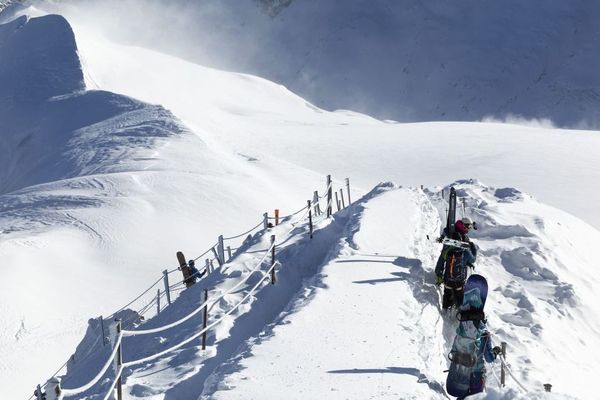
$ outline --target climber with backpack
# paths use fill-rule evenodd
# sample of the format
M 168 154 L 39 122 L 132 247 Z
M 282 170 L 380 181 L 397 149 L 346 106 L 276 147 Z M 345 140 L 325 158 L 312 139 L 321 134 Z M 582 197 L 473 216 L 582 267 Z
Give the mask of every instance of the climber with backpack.
M 457 307 L 462 304 L 464 295 L 463 291 L 468 272 L 469 267 L 474 268 L 474 264 L 477 254 L 477 249 L 475 245 L 468 236 L 468 232 L 473 227 L 473 223 L 467 216 L 461 220 L 456 221 L 453 233 L 444 232 L 451 241 L 445 241 L 443 248 L 435 268 L 436 280 L 436 285 L 444 284 L 444 290 L 442 304 L 442 309 L 448 309 L 454 305 Z

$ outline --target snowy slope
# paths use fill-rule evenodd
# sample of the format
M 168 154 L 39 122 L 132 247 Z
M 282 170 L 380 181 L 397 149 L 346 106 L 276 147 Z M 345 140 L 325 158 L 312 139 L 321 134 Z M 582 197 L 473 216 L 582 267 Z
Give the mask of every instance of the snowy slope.
M 166 109 L 107 91 L 83 91 L 84 81 L 74 38 L 68 23 L 60 15 L 28 19 L 23 17 L 1 26 L 0 80 L 3 84 L 0 129 L 1 198 L 0 205 L 2 281 L 13 283 L 0 293 L 2 305 L 0 343 L 6 352 L 0 365 L 2 382 L 15 382 L 14 393 L 29 393 L 36 381 L 54 372 L 58 360 L 66 360 L 83 333 L 86 319 L 94 315 L 109 314 L 127 302 L 167 266 L 175 265 L 175 250 L 190 252 L 215 241 L 217 235 L 238 232 L 252 224 L 266 210 L 278 207 L 285 213 L 302 206 L 313 189 L 323 182 L 324 177 L 281 162 L 273 162 L 267 166 L 251 157 L 213 151 Z M 285 184 L 288 177 L 298 177 L 293 186 Z M 23 361 L 28 365 L 27 369 L 10 367 Z
M 280 83 L 326 110 L 351 109 L 381 118 L 402 121 L 472 121 L 486 118 L 547 120 L 563 127 L 597 128 L 599 120 L 600 82 L 596 73 L 600 62 L 597 20 L 600 15 L 599 3 L 582 0 L 567 1 L 549 0 L 520 1 L 468 0 L 457 4 L 439 0 L 424 2 L 416 0 L 345 1 L 317 0 L 260 2 L 256 0 L 205 0 L 201 2 L 178 1 L 125 1 L 75 3 L 70 8 L 61 2 L 58 11 L 96 26 L 121 43 L 151 47 L 201 64 L 229 70 L 255 74 Z M 272 3 L 266 13 L 257 3 Z
M 354 186 L 368 188 L 387 179 L 414 186 L 444 184 L 460 176 L 474 176 L 499 187 L 513 185 L 600 227 L 600 214 L 591 199 L 599 196 L 597 158 L 600 142 L 597 132 L 582 132 L 496 124 L 430 123 L 405 125 L 381 122 L 357 113 L 343 111 L 331 113 L 316 108 L 277 84 L 252 76 L 212 70 L 147 49 L 117 45 L 99 35 L 86 20 L 73 18 L 74 39 L 63 18 L 57 16 L 16 21 L 3 26 L 0 67 L 5 75 L 0 78 L 14 93 L 3 98 L 2 142 L 2 194 L 0 204 L 2 281 L 10 282 L 1 299 L 2 383 L 11 382 L 11 396 L 30 395 L 33 385 L 51 374 L 71 353 L 84 333 L 86 319 L 112 313 L 158 278 L 164 267 L 173 268 L 176 249 L 195 256 L 215 241 L 217 234 L 235 234 L 256 223 L 262 213 L 277 207 L 285 214 L 304 205 L 314 189 L 323 189 L 323 175 L 350 176 Z M 585 282 L 594 278 L 573 282 L 560 271 L 581 268 L 582 276 L 592 271 L 591 256 L 581 257 L 598 231 L 559 211 L 551 221 L 571 220 L 572 230 L 586 232 L 582 237 L 560 239 L 559 258 L 551 261 L 551 274 L 536 266 L 524 272 L 516 264 L 533 261 L 539 266 L 542 249 L 552 249 L 557 232 L 537 229 L 538 242 L 492 236 L 489 253 L 499 271 L 510 270 L 498 280 L 508 287 L 506 303 L 498 309 L 498 324 L 519 350 L 528 347 L 533 336 L 515 340 L 516 332 L 534 335 L 542 310 L 550 315 L 547 331 L 556 330 L 558 314 L 596 315 Z M 130 387 L 140 398 L 153 390 L 190 394 L 213 370 L 196 371 L 200 363 L 172 364 L 163 377 Z M 248 328 L 240 321 L 240 333 L 209 368 L 214 368 L 235 354 L 236 346 L 258 332 L 282 310 L 301 285 L 297 279 L 267 316 Z M 527 205 L 531 217 L 506 223 L 513 226 L 537 221 L 538 202 Z M 520 356 L 551 365 L 552 361 L 541 349 Z M 569 356 L 583 349 L 567 343 L 565 358 L 570 366 L 586 363 Z M 576 318 L 575 329 L 595 339 L 598 333 Z M 524 302 L 515 292 L 520 284 L 533 289 Z M 471 189 L 473 197 L 490 200 L 477 185 Z M 531 371 L 533 387 L 547 381 Z M 498 216 L 488 209 L 485 217 L 493 226 Z M 540 282 L 529 277 L 536 271 L 546 278 Z M 139 370 L 130 376 L 131 383 L 143 375 Z M 553 348 L 550 336 L 540 348 Z M 323 260 L 312 260 L 310 267 L 319 267 Z M 329 246 L 316 253 L 324 259 Z M 45 15 L 43 10 L 28 9 L 35 15 Z M 562 377 L 549 376 L 548 381 L 559 382 Z M 499 220 L 514 218 L 507 211 Z M 530 299 L 539 294 L 541 305 Z M 430 383 L 444 380 L 437 374 Z M 345 240 L 339 231 L 333 239 Z
M 277 256 L 280 265 L 276 284 L 263 283 L 257 292 L 209 335 L 207 350 L 203 351 L 193 342 L 146 365 L 125 369 L 125 398 L 275 399 L 284 397 L 296 399 L 326 397 L 334 399 L 365 398 L 447 399 L 444 391 L 446 359 L 457 323 L 451 314 L 441 315 L 439 290 L 433 285 L 433 268 L 441 246 L 425 237 L 440 232 L 439 211 L 444 207 L 440 192 L 398 187 L 389 183 L 380 185 L 329 221 L 321 221 L 312 240 L 308 238 L 305 218 L 295 227 L 288 222 L 270 231 L 255 235 L 247 253 L 234 258 L 224 271 L 219 270 L 191 288 L 184 291 L 175 304 L 137 329 L 154 328 L 177 320 L 200 305 L 202 288 L 210 288 L 209 298 L 215 298 L 246 276 L 252 279 L 211 307 L 209 323 L 217 320 L 227 309 L 242 299 L 261 275 L 251 270 L 268 246 L 268 234 L 276 234 L 281 242 Z M 474 237 L 481 249 L 476 271 L 486 276 L 491 288 L 486 308 L 494 342 L 507 341 L 510 369 L 523 388 L 510 377 L 506 389 L 498 389 L 499 362 L 488 367 L 488 393 L 472 397 L 494 399 L 593 398 L 596 390 L 588 384 L 599 367 L 597 357 L 588 351 L 598 346 L 597 313 L 591 288 L 599 283 L 591 272 L 592 251 L 571 252 L 569 243 L 578 248 L 600 238 L 600 234 L 579 221 L 512 188 L 497 189 L 475 182 L 465 182 L 455 185 L 467 201 L 467 213 L 480 223 L 481 229 Z M 154 335 L 125 338 L 125 362 L 165 349 L 200 331 L 202 319 L 196 316 L 185 325 Z M 78 365 L 63 387 L 74 387 L 78 377 L 93 374 L 98 367 Z M 543 394 L 543 383 L 553 383 L 555 396 Z M 104 395 L 110 379 L 90 393 Z M 82 359 L 80 350 L 74 356 Z

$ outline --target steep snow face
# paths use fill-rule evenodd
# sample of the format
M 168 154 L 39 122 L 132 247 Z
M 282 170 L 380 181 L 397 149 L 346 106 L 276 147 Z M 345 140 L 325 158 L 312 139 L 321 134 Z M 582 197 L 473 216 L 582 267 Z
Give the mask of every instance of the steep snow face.
M 293 2 L 286 7 L 283 1 L 260 2 L 271 12 L 265 14 L 254 0 L 213 0 L 198 2 L 180 0 L 175 2 L 111 2 L 87 3 L 80 18 L 90 20 L 89 15 L 110 28 L 109 36 L 135 44 L 158 49 L 209 66 L 259 75 L 284 85 L 320 107 L 327 109 L 351 109 L 381 118 L 403 121 L 462 120 L 472 121 L 490 117 L 502 120 L 514 118 L 548 120 L 562 127 L 597 127 L 600 120 L 600 80 L 595 72 L 600 64 L 598 34 L 595 21 L 600 17 L 600 5 L 584 0 L 568 1 L 514 1 L 504 2 L 471 0 L 455 4 L 439 0 L 424 3 L 417 0 L 396 1 L 332 0 L 310 0 Z M 60 12 L 70 12 L 61 6 Z M 71 10 L 74 18 L 78 11 Z

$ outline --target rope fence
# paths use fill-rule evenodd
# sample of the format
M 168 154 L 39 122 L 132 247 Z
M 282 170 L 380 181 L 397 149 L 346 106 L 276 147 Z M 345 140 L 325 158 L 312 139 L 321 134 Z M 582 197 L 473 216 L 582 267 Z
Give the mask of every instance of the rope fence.
M 202 274 L 213 272 L 215 260 L 219 268 L 232 260 L 232 251 L 238 252 L 248 245 L 246 241 L 249 235 L 262 226 L 264 231 L 272 227 L 270 220 L 289 222 L 292 218 L 304 212 L 296 221 L 290 223 L 291 227 L 285 234 L 282 242 L 276 243 L 275 235 L 271 235 L 271 244 L 256 265 L 235 285 L 225 291 L 218 298 L 206 300 L 187 315 L 171 323 L 153 329 L 122 329 L 123 321 L 117 320 L 117 331 L 112 350 L 108 359 L 96 375 L 87 384 L 74 388 L 62 388 L 60 384 L 68 382 L 68 374 L 62 382 L 57 376 L 67 365 L 67 374 L 69 369 L 68 360 L 44 385 L 46 392 L 42 392 L 40 384 L 31 399 L 36 396 L 48 400 L 57 400 L 83 393 L 96 385 L 107 371 L 111 364 L 116 362 L 114 379 L 110 379 L 111 384 L 103 399 L 108 400 L 117 389 L 116 399 L 122 400 L 121 378 L 124 368 L 158 358 L 180 348 L 203 335 L 203 349 L 206 332 L 221 322 L 256 292 L 262 283 L 269 279 L 275 285 L 275 271 L 280 262 L 275 260 L 277 247 L 289 240 L 288 236 L 300 222 L 304 221 L 309 216 L 310 236 L 312 240 L 313 227 L 312 210 L 317 215 L 325 214 L 328 219 L 332 214 L 332 190 L 333 182 L 328 174 L 325 194 L 321 197 L 316 190 L 313 197 L 314 202 L 308 201 L 307 205 L 291 214 L 279 217 L 279 210 L 275 210 L 275 217 L 269 217 L 267 213 L 263 214 L 263 219 L 256 225 L 244 232 L 230 237 L 219 236 L 219 241 L 195 258 L 186 262 L 180 259 L 180 266 L 172 269 L 165 269 L 162 276 L 139 295 L 108 318 L 112 320 L 121 312 L 128 309 L 147 295 L 163 281 L 164 291 L 159 286 L 155 295 L 135 312 L 133 318 L 127 324 L 138 321 L 142 324 L 147 313 L 155 306 L 157 314 L 161 312 L 161 300 L 166 299 L 165 307 L 172 303 L 171 294 L 178 293 L 191 286 L 188 281 L 192 276 L 186 277 L 184 267 L 190 268 L 192 263 L 212 252 L 214 257 L 206 258 L 206 271 Z M 243 298 L 217 319 L 202 329 L 178 344 L 159 352 L 137 360 L 122 362 L 123 338 L 162 332 L 180 325 L 204 311 L 205 316 L 227 295 L 235 291 L 248 281 L 257 271 L 263 274 Z M 246 238 L 241 245 L 233 249 L 229 245 L 225 249 L 224 242 L 242 238 Z M 180 270 L 184 275 L 183 279 L 173 284 L 169 284 L 169 277 Z M 262 267 L 269 255 L 271 255 L 271 265 L 266 271 L 262 271 Z M 326 214 L 319 210 L 323 199 L 326 199 Z M 346 179 L 348 195 L 348 207 L 350 204 L 350 191 L 349 180 Z M 101 316 L 102 328 L 105 320 Z M 224 258 L 227 249 L 228 260 Z M 104 327 L 102 329 L 102 337 L 104 337 Z M 87 356 L 95 354 L 91 351 Z M 178 253 L 178 258 L 184 255 Z M 98 343 L 98 337 L 93 346 Z

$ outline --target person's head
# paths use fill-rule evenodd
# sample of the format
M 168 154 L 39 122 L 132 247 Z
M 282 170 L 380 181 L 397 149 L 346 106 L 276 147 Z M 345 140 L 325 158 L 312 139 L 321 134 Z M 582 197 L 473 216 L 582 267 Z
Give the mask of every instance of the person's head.
M 468 232 L 468 228 L 467 228 L 462 220 L 458 220 L 457 222 L 456 220 L 455 227 L 456 231 L 462 234 L 467 234 Z
M 461 220 L 463 224 L 468 230 L 472 229 L 473 225 L 473 223 L 471 219 L 467 217 L 465 217 Z
M 193 260 L 189 260 L 188 264 L 190 267 L 194 267 L 195 265 L 195 261 Z

